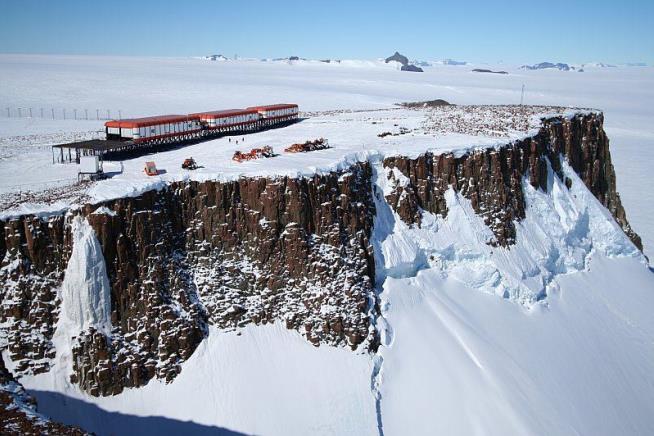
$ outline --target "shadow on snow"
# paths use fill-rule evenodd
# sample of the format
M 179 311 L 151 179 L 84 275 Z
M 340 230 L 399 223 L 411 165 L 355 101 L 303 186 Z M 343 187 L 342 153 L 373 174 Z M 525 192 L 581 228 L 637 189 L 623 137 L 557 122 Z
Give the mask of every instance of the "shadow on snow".
M 107 411 L 93 404 L 55 392 L 29 390 L 29 393 L 37 399 L 39 413 L 59 422 L 70 425 L 75 425 L 101 436 L 129 434 L 138 435 L 177 435 L 190 434 L 194 435 L 231 436 L 244 435 L 242 433 L 218 427 L 200 424 L 189 421 L 182 421 L 159 416 L 152 416 L 144 417 Z

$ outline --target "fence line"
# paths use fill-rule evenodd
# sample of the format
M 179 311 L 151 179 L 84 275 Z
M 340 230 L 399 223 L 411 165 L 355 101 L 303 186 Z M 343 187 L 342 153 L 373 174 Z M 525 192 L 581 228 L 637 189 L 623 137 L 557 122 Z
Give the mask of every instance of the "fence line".
M 115 119 L 122 119 L 124 114 L 122 110 L 108 109 L 71 108 L 39 107 L 13 107 L 4 107 L 0 113 L 0 118 L 29 118 L 59 120 L 101 120 L 103 121 Z

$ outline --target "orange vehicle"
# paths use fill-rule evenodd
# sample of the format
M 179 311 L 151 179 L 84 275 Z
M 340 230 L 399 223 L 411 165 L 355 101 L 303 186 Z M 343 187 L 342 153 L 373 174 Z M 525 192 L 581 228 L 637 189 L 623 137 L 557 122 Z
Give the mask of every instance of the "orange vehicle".
M 233 160 L 239 162 L 256 159 L 273 157 L 275 156 L 272 147 L 268 146 L 265 146 L 261 148 L 254 148 L 249 152 L 244 153 L 239 151 L 236 151 L 233 156 Z
M 186 159 L 185 159 L 182 164 L 182 169 L 193 170 L 197 169 L 199 167 L 198 166 L 195 160 L 191 157 Z
M 310 140 L 303 143 L 297 143 L 288 147 L 283 151 L 291 153 L 308 152 L 326 149 L 331 148 L 329 145 L 327 140 L 323 138 L 318 138 L 320 139 Z
M 144 169 L 145 173 L 149 176 L 154 176 L 158 175 L 158 171 L 156 167 L 155 162 L 151 161 L 149 161 L 145 163 L 145 167 Z

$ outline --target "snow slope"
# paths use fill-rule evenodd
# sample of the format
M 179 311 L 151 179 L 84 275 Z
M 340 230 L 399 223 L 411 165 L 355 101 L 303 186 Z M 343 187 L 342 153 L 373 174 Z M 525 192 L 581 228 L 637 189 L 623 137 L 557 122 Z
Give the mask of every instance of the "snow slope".
M 581 271 L 587 268 L 591 255 L 627 256 L 646 260 L 626 236 L 610 214 L 588 190 L 563 158 L 562 171 L 573 182 L 569 191 L 550 167 L 548 173 L 548 192 L 533 188 L 526 177 L 522 182 L 526 205 L 526 218 L 516 224 L 516 244 L 507 248 L 488 245 L 495 238 L 492 232 L 484 223 L 483 218 L 476 214 L 468 200 L 451 189 L 445 195 L 448 211 L 446 219 L 423 211 L 423 219 L 420 227 L 406 225 L 382 199 L 376 198 L 377 220 L 375 224 L 377 273 L 392 277 L 412 277 L 421 269 L 437 269 L 452 279 L 460 281 L 468 287 L 509 299 L 530 307 L 557 289 L 554 280 L 557 275 Z M 385 196 L 393 190 L 387 174 L 395 170 L 383 168 L 379 164 L 376 169 L 377 187 Z
M 370 389 L 371 359 L 366 355 L 354 354 L 348 350 L 325 347 L 315 348 L 299 335 L 278 325 L 248 326 L 238 333 L 227 333 L 211 329 L 208 337 L 188 361 L 184 362 L 181 374 L 170 384 L 154 380 L 141 389 L 129 389 L 115 397 L 91 398 L 68 383 L 61 365 L 55 368 L 55 374 L 46 374 L 22 379 L 37 399 L 40 411 L 56 420 L 77 424 L 100 435 L 121 434 L 160 435 L 177 428 L 184 433 L 198 428 L 184 422 L 190 421 L 210 429 L 222 428 L 252 434 L 280 435 L 301 434 L 339 434 L 360 435 L 377 434 L 374 398 Z M 165 421 L 150 420 L 144 417 L 167 417 Z
M 385 204 L 380 194 L 389 189 L 385 171 L 378 166 L 377 218 L 374 229 L 378 280 L 382 287 L 384 346 L 380 353 L 383 363 L 378 383 L 384 432 L 388 434 L 563 434 L 648 434 L 654 431 L 653 406 L 654 384 L 647 382 L 654 367 L 654 320 L 650 314 L 654 303 L 654 276 L 643 257 L 569 167 L 563 166 L 564 174 L 573 180 L 570 192 L 550 169 L 548 193 L 536 190 L 525 179 L 526 218 L 518 224 L 516 245 L 507 249 L 490 247 L 484 242 L 493 236 L 465 199 L 450 190 L 447 194 L 448 216 L 444 219 L 424 212 L 422 228 L 408 227 Z
M 548 305 L 538 305 L 530 310 L 521 309 L 491 295 L 481 294 L 453 278 L 443 277 L 436 269 L 422 270 L 413 278 L 387 280 L 384 287 L 387 320 L 394 330 L 390 348 L 383 349 L 382 415 L 385 435 L 470 434 L 644 435 L 654 432 L 654 412 L 652 375 L 654 324 L 650 309 L 654 306 L 654 274 L 633 258 L 610 259 L 597 255 L 587 271 L 556 278 L 561 291 L 550 297 Z

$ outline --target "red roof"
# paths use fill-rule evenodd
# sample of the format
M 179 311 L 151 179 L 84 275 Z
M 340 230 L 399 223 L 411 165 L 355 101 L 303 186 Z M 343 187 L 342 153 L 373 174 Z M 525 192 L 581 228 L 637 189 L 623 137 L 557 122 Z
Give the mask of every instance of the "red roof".
M 272 105 L 265 105 L 261 106 L 249 107 L 247 109 L 260 111 L 286 109 L 295 108 L 299 106 L 296 104 L 276 104 Z
M 144 127 L 162 124 L 176 123 L 181 122 L 199 120 L 199 116 L 189 115 L 162 115 L 158 116 L 139 118 L 107 121 L 105 124 L 106 127 L 123 128 L 133 128 Z
M 220 118 L 240 115 L 258 113 L 257 109 L 230 109 L 226 110 L 211 111 L 191 114 L 189 116 L 198 117 L 202 119 L 215 118 Z

